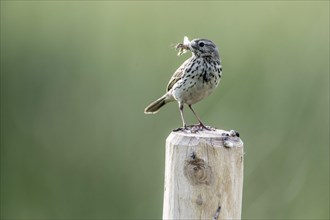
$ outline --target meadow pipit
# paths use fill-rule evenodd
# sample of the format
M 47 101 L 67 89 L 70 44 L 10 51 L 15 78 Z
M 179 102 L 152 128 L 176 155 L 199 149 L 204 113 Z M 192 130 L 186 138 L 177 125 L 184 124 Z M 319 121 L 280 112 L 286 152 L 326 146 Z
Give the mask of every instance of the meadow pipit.
M 157 113 L 162 106 L 169 102 L 176 101 L 178 102 L 183 125 L 183 129 L 187 129 L 187 126 L 185 122 L 183 112 L 184 104 L 187 104 L 199 122 L 198 126 L 202 129 L 204 128 L 209 130 L 202 122 L 193 109 L 191 105 L 200 101 L 211 94 L 219 84 L 222 73 L 221 61 L 217 47 L 212 41 L 205 39 L 195 39 L 190 42 L 186 36 L 184 42 L 177 45 L 176 48 L 179 49 L 179 55 L 187 51 L 192 51 L 192 56 L 187 60 L 177 69 L 168 83 L 165 95 L 153 102 L 145 108 L 144 113 L 149 114 Z

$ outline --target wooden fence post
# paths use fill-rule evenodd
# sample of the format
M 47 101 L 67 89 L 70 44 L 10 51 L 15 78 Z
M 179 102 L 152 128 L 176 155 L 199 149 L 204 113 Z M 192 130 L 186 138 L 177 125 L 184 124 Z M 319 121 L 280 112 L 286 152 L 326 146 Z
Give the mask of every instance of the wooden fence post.
M 163 219 L 207 219 L 211 220 L 222 219 L 241 219 L 242 196 L 243 184 L 243 153 L 244 155 L 243 143 L 239 137 L 238 133 L 233 130 L 229 132 L 221 130 L 213 131 L 201 131 L 194 133 L 182 132 L 184 131 L 173 132 L 169 135 L 166 141 L 165 176 L 164 198 L 163 209 Z

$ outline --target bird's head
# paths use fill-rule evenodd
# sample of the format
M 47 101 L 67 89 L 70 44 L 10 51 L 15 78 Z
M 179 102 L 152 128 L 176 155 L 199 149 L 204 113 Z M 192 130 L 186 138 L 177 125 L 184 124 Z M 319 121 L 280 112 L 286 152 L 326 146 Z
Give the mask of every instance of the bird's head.
M 175 47 L 180 49 L 179 54 L 186 52 L 188 50 L 192 52 L 195 56 L 202 57 L 210 57 L 214 58 L 219 59 L 219 54 L 218 50 L 216 46 L 211 40 L 205 39 L 193 39 L 190 42 L 186 36 L 184 39 L 184 42 L 177 45 L 178 46 Z

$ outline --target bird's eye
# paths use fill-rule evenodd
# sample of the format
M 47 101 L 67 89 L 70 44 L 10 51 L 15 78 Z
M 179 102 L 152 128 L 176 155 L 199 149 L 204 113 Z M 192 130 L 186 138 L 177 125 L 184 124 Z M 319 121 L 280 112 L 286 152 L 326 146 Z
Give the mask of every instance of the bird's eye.
M 200 42 L 199 45 L 201 47 L 203 47 L 205 45 L 204 42 Z

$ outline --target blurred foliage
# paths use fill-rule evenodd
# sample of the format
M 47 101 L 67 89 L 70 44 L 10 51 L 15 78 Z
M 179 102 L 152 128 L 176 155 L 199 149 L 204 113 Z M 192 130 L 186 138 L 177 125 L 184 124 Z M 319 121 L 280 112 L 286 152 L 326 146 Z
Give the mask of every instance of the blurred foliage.
M 144 107 L 164 93 L 166 85 L 173 72 L 189 55 L 177 57 L 172 45 L 182 41 L 184 36 L 209 38 L 218 45 L 223 62 L 223 78 L 219 87 L 209 98 L 194 106 L 205 123 L 225 130 L 234 129 L 239 131 L 245 144 L 245 176 L 243 210 L 243 218 L 255 219 L 260 218 L 303 219 L 329 218 L 329 1 L 249 1 L 193 2 L 77 1 L 1 1 L 1 219 L 95 219 L 102 218 L 159 219 L 162 215 L 164 160 L 165 139 L 172 129 L 181 125 L 177 103 L 168 104 L 156 116 L 143 115 Z M 196 123 L 192 114 L 186 110 L 187 122 Z

